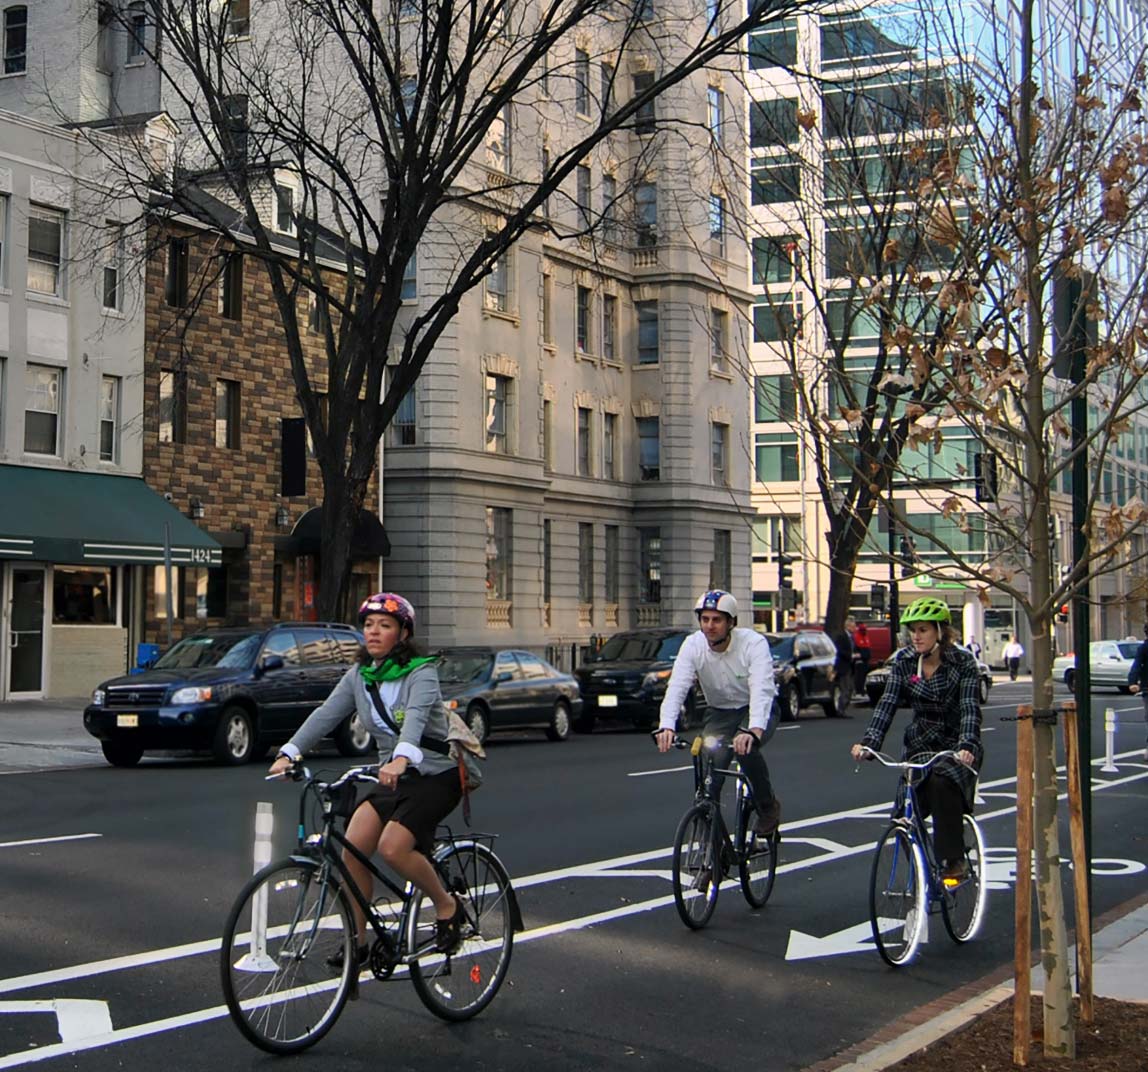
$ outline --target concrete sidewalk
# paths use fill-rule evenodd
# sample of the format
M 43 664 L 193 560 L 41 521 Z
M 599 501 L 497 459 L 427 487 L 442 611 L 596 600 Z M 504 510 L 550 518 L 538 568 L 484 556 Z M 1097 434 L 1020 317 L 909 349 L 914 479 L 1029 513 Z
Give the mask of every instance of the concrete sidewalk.
M 84 730 L 82 715 L 88 699 L 81 697 L 67 699 L 0 702 L 0 773 L 8 773 L 105 764 L 99 743 Z

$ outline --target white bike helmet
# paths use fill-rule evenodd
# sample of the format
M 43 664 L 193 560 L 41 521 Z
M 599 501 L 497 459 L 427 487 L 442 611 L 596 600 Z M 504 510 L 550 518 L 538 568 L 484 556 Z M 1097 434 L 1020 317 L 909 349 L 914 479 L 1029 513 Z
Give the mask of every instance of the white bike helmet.
M 698 599 L 695 605 L 695 614 L 699 619 L 703 610 L 712 610 L 727 614 L 732 619 L 736 621 L 738 614 L 738 605 L 736 599 L 728 592 L 721 590 L 712 590 L 703 593 Z

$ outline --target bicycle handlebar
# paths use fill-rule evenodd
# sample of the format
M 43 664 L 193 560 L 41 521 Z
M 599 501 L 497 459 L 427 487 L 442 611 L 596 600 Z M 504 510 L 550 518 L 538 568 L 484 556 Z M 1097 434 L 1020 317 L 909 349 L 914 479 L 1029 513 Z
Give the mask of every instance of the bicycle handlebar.
M 923 762 L 897 760 L 863 744 L 862 750 L 867 758 L 875 759 L 885 767 L 904 770 L 925 770 L 941 759 L 948 758 L 958 759 L 958 753 L 953 750 L 946 750 L 935 753 Z
M 715 750 L 725 745 L 732 744 L 732 741 L 728 741 L 723 738 L 714 736 L 709 736 L 702 739 L 705 747 Z M 670 746 L 679 750 L 692 748 L 692 742 L 676 734 Z M 736 732 L 747 733 L 753 738 L 752 748 L 756 749 L 762 746 L 763 741 L 750 731 L 746 730 L 740 730 Z M 655 743 L 661 730 L 653 730 L 651 735 Z

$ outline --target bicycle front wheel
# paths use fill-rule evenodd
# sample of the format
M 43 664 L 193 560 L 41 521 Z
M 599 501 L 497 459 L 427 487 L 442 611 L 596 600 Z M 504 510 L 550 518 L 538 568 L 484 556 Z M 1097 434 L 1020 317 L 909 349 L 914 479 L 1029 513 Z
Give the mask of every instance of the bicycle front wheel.
M 900 966 L 909 962 L 916 953 L 927 922 L 926 879 L 923 861 L 920 852 L 904 827 L 894 824 L 887 828 L 878 843 L 872 866 L 870 886 L 870 912 L 873 937 L 881 957 L 891 966 Z
M 721 873 L 721 861 L 716 838 L 712 806 L 708 804 L 694 804 L 685 814 L 679 824 L 675 838 L 672 867 L 672 882 L 675 905 L 684 924 L 691 929 L 699 929 L 706 925 L 715 910 Z
M 346 1003 L 357 967 L 355 955 L 355 925 L 344 893 L 319 864 L 306 861 L 284 860 L 264 868 L 247 883 L 231 910 L 223 933 L 220 964 L 222 987 L 231 1018 L 247 1039 L 264 1050 L 278 1054 L 296 1053 L 314 1044 L 332 1027 Z
M 971 940 L 977 933 L 983 917 L 987 899 L 987 887 L 984 874 L 985 860 L 985 847 L 979 827 L 972 816 L 965 814 L 963 818 L 963 834 L 968 875 L 950 886 L 951 880 L 943 880 L 942 914 L 946 929 L 953 940 L 960 943 Z
M 777 833 L 767 836 L 755 834 L 752 825 L 756 816 L 752 805 L 747 801 L 741 809 L 739 824 L 739 842 L 744 848 L 744 853 L 739 862 L 739 876 L 743 894 L 748 904 L 755 909 L 763 908 L 772 893 L 776 872 L 778 847 L 780 838 Z
M 476 1015 L 492 1001 L 507 974 L 512 951 L 515 917 L 512 886 L 504 866 L 491 849 L 474 841 L 445 846 L 436 856 L 436 866 L 446 887 L 460 899 L 465 914 L 461 943 L 454 953 L 445 956 L 430 949 L 410 965 L 411 980 L 419 997 L 431 1012 L 448 1021 L 463 1021 Z M 434 942 L 436 912 L 432 900 L 418 891 L 408 914 L 407 949 L 418 950 Z

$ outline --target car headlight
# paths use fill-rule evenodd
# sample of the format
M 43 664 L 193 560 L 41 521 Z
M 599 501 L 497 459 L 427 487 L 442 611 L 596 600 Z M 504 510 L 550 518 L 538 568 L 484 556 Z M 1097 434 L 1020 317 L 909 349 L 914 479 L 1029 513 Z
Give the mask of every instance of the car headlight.
M 175 705 L 207 702 L 211 700 L 213 692 L 212 687 L 186 687 L 177 690 L 172 696 L 170 702 Z
M 103 688 L 96 688 L 91 695 L 91 700 L 94 706 L 103 706 L 105 701 L 105 692 Z
M 671 676 L 671 669 L 665 669 L 665 670 L 650 672 L 645 675 L 643 679 L 643 687 L 650 687 L 661 681 L 665 681 Z

